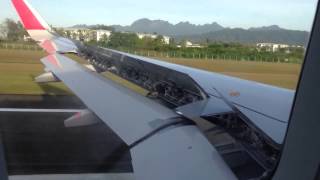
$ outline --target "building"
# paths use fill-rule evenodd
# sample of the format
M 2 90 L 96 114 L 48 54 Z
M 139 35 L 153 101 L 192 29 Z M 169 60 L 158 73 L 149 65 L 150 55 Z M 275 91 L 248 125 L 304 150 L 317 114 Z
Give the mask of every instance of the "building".
M 184 42 L 184 46 L 188 48 L 203 48 L 203 46 L 199 44 L 195 44 L 190 41 L 189 42 L 188 40 Z
M 92 41 L 100 41 L 104 38 L 108 38 L 107 39 L 111 36 L 112 32 L 108 30 L 95 30 L 84 28 L 70 28 L 63 30 L 66 32 L 64 32 L 66 36 L 71 38 L 74 39 L 83 41 L 87 42 Z
M 167 36 L 163 36 L 163 40 L 165 44 L 170 44 L 171 38 L 172 37 Z
M 186 47 L 190 47 L 194 45 L 193 44 L 191 41 L 185 41 L 185 45 Z
M 1 32 L 0 30 L 0 39 L 4 39 L 7 38 L 7 32 Z
M 112 33 L 112 31 L 106 30 L 96 30 L 96 41 L 99 41 L 103 39 L 104 38 L 105 38 L 109 39 Z
M 156 34 L 140 33 L 136 33 L 136 35 L 137 35 L 139 39 L 147 38 L 156 39 L 159 35 L 158 35 Z M 166 44 L 170 44 L 170 42 L 171 38 L 169 36 L 165 36 L 161 35 L 160 36 L 164 37 L 163 38 L 163 43 Z
M 140 38 L 138 39 L 149 38 L 156 39 L 158 35 L 154 34 L 140 33 L 136 33 L 136 35 Z
M 109 39 L 112 34 L 112 31 L 108 30 L 104 30 L 100 29 L 99 30 L 95 30 L 84 28 L 66 28 L 68 29 L 64 29 L 65 36 L 70 38 L 87 42 L 92 41 L 97 41 L 97 42 L 102 40 L 105 38 Z M 155 34 L 141 33 L 136 33 L 139 39 L 148 38 L 155 39 L 160 35 Z M 162 39 L 164 44 L 170 44 L 171 38 L 168 36 L 161 36 L 164 38 Z M 124 33 L 128 33 L 126 32 L 121 32 Z
M 267 49 L 265 50 L 271 52 L 276 52 L 280 50 L 281 49 L 287 49 L 287 51 L 290 47 L 294 47 L 287 44 L 283 44 L 271 43 L 259 43 L 256 45 L 259 50 L 263 49 L 263 48 Z
M 92 30 L 85 28 L 70 28 L 63 30 L 66 32 L 64 32 L 66 36 L 76 40 L 89 42 L 90 41 L 96 39 L 95 36 L 95 32 Z

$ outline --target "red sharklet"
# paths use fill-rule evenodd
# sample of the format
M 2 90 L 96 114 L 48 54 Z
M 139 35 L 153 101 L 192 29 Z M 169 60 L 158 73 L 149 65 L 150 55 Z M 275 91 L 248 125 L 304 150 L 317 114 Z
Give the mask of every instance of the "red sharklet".
M 46 40 L 44 41 L 39 45 L 46 50 L 49 54 L 51 54 L 55 53 L 57 49 L 55 47 L 53 43 L 54 43 L 54 42 L 50 40 Z
M 51 55 L 47 57 L 48 61 L 57 68 L 60 68 L 61 70 L 62 67 L 59 61 L 55 55 Z
M 82 113 L 81 112 L 77 112 L 75 115 L 76 119 L 80 119 L 82 117 Z
M 25 28 L 25 29 L 30 30 L 45 30 L 45 28 L 33 13 L 24 1 L 25 0 L 12 0 L 13 4 L 15 7 L 22 21 Z

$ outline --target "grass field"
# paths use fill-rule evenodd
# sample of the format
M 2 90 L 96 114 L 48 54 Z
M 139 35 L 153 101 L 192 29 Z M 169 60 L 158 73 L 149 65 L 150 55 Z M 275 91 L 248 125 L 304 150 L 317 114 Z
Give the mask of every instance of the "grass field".
M 70 94 L 69 90 L 61 83 L 53 83 L 40 85 L 34 82 L 33 78 L 43 72 L 43 67 L 39 60 L 47 54 L 41 51 L 15 50 L 0 50 L 0 94 Z M 202 60 L 182 59 L 163 59 L 166 61 L 198 68 L 221 73 L 242 78 L 287 88 L 294 89 L 297 82 L 300 70 L 300 65 L 294 64 L 269 63 L 237 61 Z M 106 76 L 122 84 L 126 82 L 107 73 Z M 137 89 L 137 87 L 132 87 L 133 89 Z
M 39 85 L 33 81 L 34 77 L 37 76 L 43 72 L 43 66 L 40 62 L 40 59 L 46 55 L 44 52 L 40 51 L 16 50 L 0 50 L 0 93 L 3 94 L 66 94 L 70 93 L 65 86 L 61 83 L 54 83 Z
M 209 71 L 216 72 L 245 79 L 251 80 L 290 89 L 295 89 L 296 87 L 300 72 L 301 65 L 297 64 L 279 63 L 259 62 L 237 61 L 232 61 L 218 60 L 188 59 L 164 59 L 165 61 L 197 68 L 202 69 Z

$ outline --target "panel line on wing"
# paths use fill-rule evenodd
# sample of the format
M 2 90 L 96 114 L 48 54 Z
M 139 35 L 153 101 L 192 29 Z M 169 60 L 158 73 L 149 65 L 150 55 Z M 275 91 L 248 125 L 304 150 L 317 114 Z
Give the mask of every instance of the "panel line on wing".
M 255 110 L 251 108 L 247 107 L 233 101 L 228 100 L 230 103 L 231 104 L 238 106 L 239 106 L 248 110 L 256 113 L 266 117 L 272 120 L 287 124 L 287 122 L 283 120 L 278 119 L 276 118 L 263 113 Z M 208 94 L 211 96 L 213 96 L 219 99 L 223 99 L 222 100 L 224 99 L 219 96 L 217 96 L 211 93 Z M 215 89 L 214 87 L 215 91 L 219 92 Z M 235 106 L 232 107 L 236 108 Z
M 142 137 L 138 140 L 134 142 L 130 145 L 129 144 L 129 149 L 131 149 L 138 145 L 144 141 L 150 138 L 161 131 L 162 131 L 168 128 L 173 127 L 177 127 L 189 125 L 196 125 L 193 122 L 184 118 L 178 117 L 174 118 L 171 118 L 165 121 L 168 121 L 168 123 L 162 125 L 156 128 L 152 131 Z

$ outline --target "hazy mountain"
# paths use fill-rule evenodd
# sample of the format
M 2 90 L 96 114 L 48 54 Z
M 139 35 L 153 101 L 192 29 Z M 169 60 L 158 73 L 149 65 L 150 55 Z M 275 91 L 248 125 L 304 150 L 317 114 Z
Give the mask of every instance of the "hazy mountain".
M 247 43 L 245 44 L 252 43 L 270 42 L 273 43 L 282 43 L 296 45 L 301 45 L 305 46 L 307 44 L 309 33 L 305 31 L 288 30 L 280 28 L 277 26 L 268 26 L 270 27 L 255 28 L 251 28 L 247 30 L 246 29 L 236 28 L 232 29 L 228 28 L 218 31 L 196 35 L 198 34 L 187 36 L 175 36 L 176 40 L 184 40 L 186 39 L 195 42 L 214 42 L 218 41 L 223 42 L 232 42 Z
M 159 34 L 172 36 L 183 35 L 188 35 L 201 34 L 216 31 L 221 30 L 224 28 L 222 26 L 214 22 L 214 23 L 202 25 L 198 25 L 192 24 L 188 22 L 181 22 L 177 24 L 172 24 L 167 21 L 159 20 L 151 20 L 144 18 L 146 19 L 140 19 L 136 21 L 129 26 L 124 26 L 114 25 L 115 30 L 119 31 L 123 31 L 140 32 L 153 33 L 155 32 Z
M 280 27 L 277 25 L 272 25 L 270 26 L 255 27 L 253 27 L 248 29 L 248 30 L 253 31 L 274 31 L 283 30 L 287 30 Z
M 192 24 L 188 22 L 181 22 L 177 24 L 171 24 L 170 22 L 161 20 L 151 20 L 144 18 L 145 19 L 140 19 L 128 26 L 112 25 L 114 26 L 94 25 L 89 26 L 87 25 L 77 25 L 72 27 L 81 28 L 98 28 L 103 27 L 106 29 L 112 28 L 117 31 L 141 32 L 150 33 L 155 33 L 163 35 L 167 35 L 172 37 L 178 42 L 184 40 L 188 40 L 199 43 L 204 42 L 217 42 L 215 41 L 226 42 L 253 43 L 266 42 L 281 43 L 297 45 L 306 45 L 308 40 L 309 32 L 303 31 L 290 30 L 282 28 L 277 25 L 266 26 L 258 27 L 253 27 L 248 29 L 236 28 L 225 28 L 217 23 L 215 22 L 210 24 L 198 25 Z
M 77 28 L 81 29 L 84 28 L 88 28 L 89 26 L 90 25 L 82 24 L 78 24 L 70 27 L 71 28 Z
M 115 30 L 112 26 L 102 25 L 104 24 L 91 25 L 81 24 L 77 24 L 79 25 L 75 25 L 70 28 L 88 29 L 92 29 L 95 30 L 100 29 L 113 31 Z

